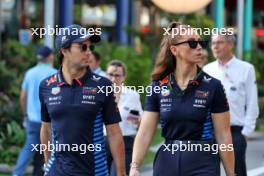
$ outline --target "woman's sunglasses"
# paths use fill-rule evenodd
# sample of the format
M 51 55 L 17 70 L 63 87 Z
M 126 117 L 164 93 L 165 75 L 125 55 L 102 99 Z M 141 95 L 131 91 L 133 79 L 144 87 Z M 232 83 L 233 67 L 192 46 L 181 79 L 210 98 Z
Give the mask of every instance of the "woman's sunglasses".
M 208 41 L 204 41 L 198 40 L 200 41 L 192 40 L 187 40 L 189 41 L 185 41 L 178 43 L 172 45 L 176 45 L 174 46 L 182 44 L 187 43 L 188 43 L 189 47 L 193 49 L 197 48 L 198 44 L 204 49 L 207 48 L 208 44 Z

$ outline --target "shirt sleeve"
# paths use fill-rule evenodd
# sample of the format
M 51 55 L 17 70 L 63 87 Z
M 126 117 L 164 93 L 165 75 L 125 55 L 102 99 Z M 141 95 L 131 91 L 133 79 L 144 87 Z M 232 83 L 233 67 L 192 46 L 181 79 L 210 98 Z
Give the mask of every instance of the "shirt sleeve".
M 26 73 L 23 80 L 22 85 L 22 87 L 21 87 L 23 91 L 27 91 L 28 89 L 28 83 L 29 85 L 28 80 L 28 74 Z
M 151 90 L 149 91 L 148 91 L 145 99 L 144 110 L 145 111 L 156 112 L 160 112 L 160 103 L 158 95 L 158 88 L 159 90 L 160 86 L 159 87 L 156 81 L 152 81 L 151 85 L 148 86 L 148 90 Z
M 225 92 L 224 88 L 220 81 L 217 81 L 217 83 L 214 93 L 212 102 L 211 111 L 213 113 L 220 113 L 224 112 L 229 111 L 229 107 Z
M 254 131 L 256 124 L 256 120 L 259 114 L 258 98 L 257 91 L 257 87 L 256 80 L 255 71 L 253 66 L 251 66 L 248 72 L 247 78 L 245 83 L 246 101 L 246 111 L 244 127 L 243 126 L 242 134 L 246 135 L 247 136 L 252 132 Z
M 105 125 L 114 124 L 114 123 L 118 123 L 122 120 L 121 119 L 120 115 L 119 110 L 115 101 L 115 99 L 113 91 L 110 93 L 106 93 L 106 95 L 103 107 L 102 113 Z
M 43 90 L 43 89 L 40 83 L 39 92 L 39 98 L 41 106 L 41 120 L 44 122 L 51 122 L 51 120 L 48 112 L 47 107 L 44 100 L 43 93 L 42 94 Z

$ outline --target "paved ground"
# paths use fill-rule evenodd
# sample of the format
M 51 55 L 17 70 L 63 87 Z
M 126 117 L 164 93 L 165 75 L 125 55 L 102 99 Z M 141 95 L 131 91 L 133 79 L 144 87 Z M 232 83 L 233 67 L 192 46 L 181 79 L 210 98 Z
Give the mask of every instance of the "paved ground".
M 247 154 L 247 162 L 248 176 L 264 176 L 264 134 L 260 133 L 256 133 L 249 139 L 248 143 Z M 146 165 L 148 166 L 143 166 L 141 169 L 142 172 L 141 173 L 142 176 L 152 176 L 152 165 Z M 225 176 L 223 168 L 222 169 L 221 176 Z

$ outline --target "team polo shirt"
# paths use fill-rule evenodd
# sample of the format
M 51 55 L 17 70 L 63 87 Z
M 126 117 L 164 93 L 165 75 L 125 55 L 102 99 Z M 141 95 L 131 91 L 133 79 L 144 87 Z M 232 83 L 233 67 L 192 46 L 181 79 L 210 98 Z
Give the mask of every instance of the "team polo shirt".
M 90 175 L 108 175 L 107 164 L 103 132 L 103 124 L 107 125 L 110 124 L 119 123 L 121 120 L 117 106 L 114 100 L 113 92 L 107 94 L 106 91 L 107 87 L 111 87 L 112 83 L 108 80 L 109 79 L 93 74 L 88 67 L 86 74 L 81 79 L 74 79 L 72 85 L 67 84 L 63 77 L 61 69 L 57 73 L 42 81 L 40 88 L 40 94 L 42 121 L 45 122 L 51 122 L 52 134 L 52 143 L 57 145 L 62 144 L 69 144 L 72 148 L 67 151 L 58 147 L 58 149 L 51 152 L 51 156 L 46 167 L 46 175 L 56 175 L 60 176 L 69 175 L 79 176 Z M 86 145 L 88 149 L 85 154 L 82 149 L 76 149 L 76 144 L 80 147 Z
M 213 140 L 213 134 L 212 113 L 220 113 L 228 111 L 229 109 L 223 86 L 222 86 L 220 81 L 210 76 L 199 69 L 195 80 L 190 81 L 186 89 L 182 91 L 176 83 L 173 73 L 169 74 L 161 80 L 155 80 L 151 82 L 152 93 L 146 97 L 145 106 L 145 111 L 155 112 L 159 113 L 161 128 L 162 126 L 162 135 L 165 139 L 172 140 Z

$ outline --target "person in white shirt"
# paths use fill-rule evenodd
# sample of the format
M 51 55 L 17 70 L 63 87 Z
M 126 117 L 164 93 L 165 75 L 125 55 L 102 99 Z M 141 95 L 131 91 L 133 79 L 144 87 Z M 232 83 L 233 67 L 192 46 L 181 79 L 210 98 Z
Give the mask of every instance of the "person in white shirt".
M 205 66 L 208 62 L 208 53 L 206 49 L 203 49 L 202 51 L 202 55 L 201 60 L 198 64 L 199 67 L 201 68 Z
M 116 100 L 122 121 L 119 124 L 124 138 L 125 148 L 126 171 L 127 176 L 130 168 L 130 164 L 132 160 L 132 151 L 133 147 L 134 139 L 136 135 L 138 126 L 140 122 L 141 118 L 143 114 L 142 106 L 140 101 L 140 97 L 139 93 L 134 90 L 130 89 L 123 85 L 126 78 L 126 67 L 124 63 L 118 60 L 112 60 L 108 65 L 106 70 L 107 78 L 113 82 L 115 89 L 115 94 Z M 109 168 L 111 175 L 115 175 L 115 168 L 112 161 L 113 160 L 111 155 L 110 150 L 107 150 L 108 162 Z
M 230 108 L 231 120 L 231 129 L 233 141 L 235 156 L 235 171 L 237 175 L 242 176 L 247 175 L 246 166 L 246 157 L 245 159 L 247 143 L 246 138 L 254 131 L 256 124 L 256 120 L 259 114 L 258 101 L 256 79 L 254 67 L 250 63 L 243 61 L 239 59 L 234 56 L 232 51 L 234 47 L 235 41 L 235 37 L 232 35 L 219 35 L 213 35 L 212 38 L 211 48 L 216 61 L 208 64 L 202 69 L 212 76 L 220 80 L 224 86 Z
M 90 68 L 93 72 L 94 73 L 101 76 L 106 77 L 106 73 L 102 70 L 100 66 L 101 62 L 101 57 L 99 53 L 95 51 L 94 50 L 90 56 L 89 61 L 89 66 Z

